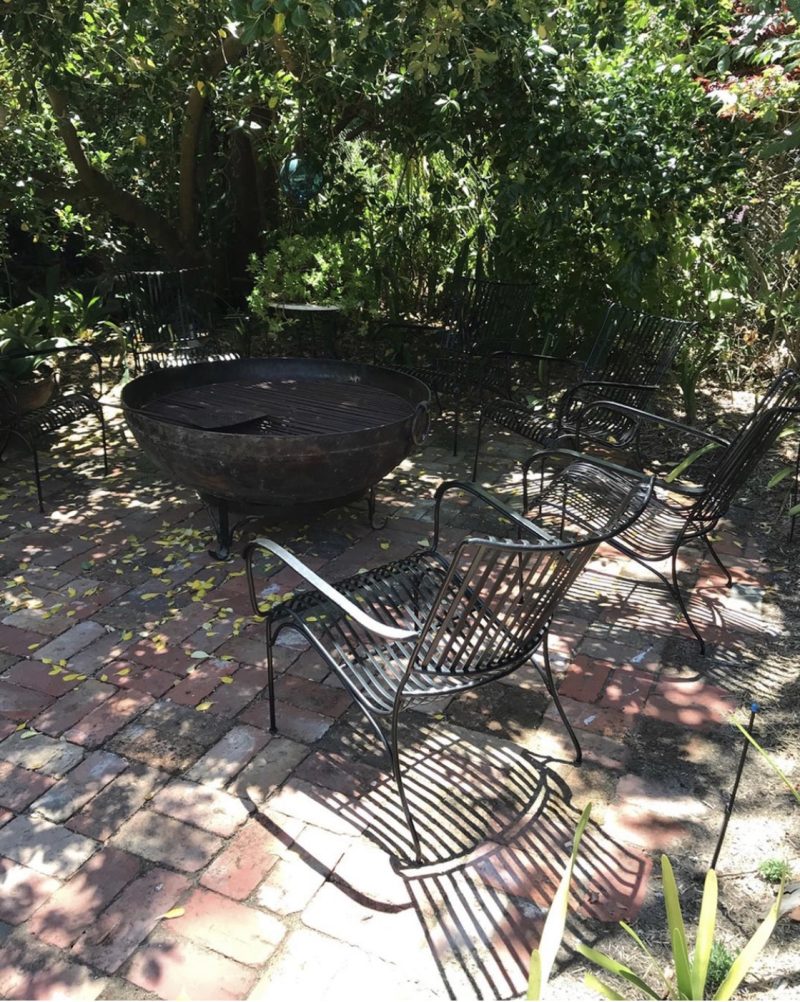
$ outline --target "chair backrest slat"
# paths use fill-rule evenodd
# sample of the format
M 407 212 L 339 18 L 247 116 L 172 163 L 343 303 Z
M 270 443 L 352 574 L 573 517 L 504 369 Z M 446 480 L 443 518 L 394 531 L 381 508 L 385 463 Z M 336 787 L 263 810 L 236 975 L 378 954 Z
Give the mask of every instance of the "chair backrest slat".
M 552 536 L 552 541 L 529 537 L 509 541 L 490 536 L 468 537 L 459 544 L 424 625 L 412 657 L 412 666 L 421 671 L 470 674 L 515 667 L 534 651 L 561 600 L 600 542 L 625 527 L 643 507 L 652 485 L 650 481 L 628 481 L 624 487 L 607 495 L 606 506 L 591 531 L 570 530 L 563 540 Z
M 691 509 L 691 519 L 701 522 L 713 522 L 723 516 L 758 465 L 775 442 L 783 428 L 792 420 L 800 417 L 800 408 L 787 406 L 775 406 L 757 410 L 727 448 L 719 450 L 718 459 L 706 479 L 704 492 Z
M 608 381 L 660 385 L 685 340 L 699 328 L 695 322 L 657 316 L 613 303 L 608 307 L 603 323 L 584 366 L 584 380 L 599 379 Z
M 469 333 L 473 350 L 484 355 L 494 350 L 533 350 L 538 329 L 535 307 L 535 286 L 530 283 L 499 281 L 482 279 L 475 282 L 468 321 Z

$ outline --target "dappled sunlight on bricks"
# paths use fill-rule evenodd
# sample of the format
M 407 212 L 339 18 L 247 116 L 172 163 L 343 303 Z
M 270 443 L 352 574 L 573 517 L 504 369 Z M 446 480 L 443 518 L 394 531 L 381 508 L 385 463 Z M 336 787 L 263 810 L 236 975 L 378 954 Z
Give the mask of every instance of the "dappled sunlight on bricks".
M 661 680 L 651 693 L 644 711 L 645 715 L 654 717 L 660 720 L 681 725 L 701 729 L 725 722 L 737 707 L 738 701 L 727 692 L 699 679 L 674 680 Z
M 0 850 L 0 934 L 13 949 L 0 948 L 0 993 L 8 997 L 92 997 L 114 990 L 132 997 L 261 998 L 345 995 L 362 983 L 381 998 L 509 998 L 525 994 L 528 958 L 567 858 L 581 805 L 592 800 L 596 819 L 584 836 L 573 885 L 567 940 L 592 939 L 602 924 L 636 917 L 651 875 L 646 852 L 688 843 L 705 818 L 691 788 L 641 777 L 643 758 L 660 734 L 663 771 L 711 769 L 708 750 L 733 704 L 728 693 L 766 698 L 797 677 L 794 664 L 765 677 L 758 652 L 784 626 L 776 608 L 763 600 L 770 573 L 750 540 L 724 531 L 720 543 L 736 583 L 732 590 L 699 548 L 682 551 L 678 573 L 691 612 L 709 641 L 709 658 L 697 660 L 694 641 L 664 583 L 610 547 L 601 547 L 571 590 L 552 625 L 550 650 L 558 688 L 584 748 L 584 764 L 574 767 L 572 745 L 536 670 L 526 664 L 499 685 L 400 717 L 402 772 L 424 845 L 426 866 L 397 868 L 390 856 L 408 857 L 412 848 L 385 751 L 319 655 L 287 632 L 275 649 L 278 735 L 270 735 L 264 624 L 251 621 L 242 562 L 214 563 L 205 550 L 212 536 L 196 498 L 138 466 L 138 453 L 126 450 L 119 475 L 86 492 L 82 474 L 50 466 L 54 505 L 45 517 L 34 513 L 29 476 L 0 507 L 14 530 L 0 554 L 8 606 L 0 615 Z M 367 527 L 362 504 L 299 525 L 247 527 L 277 538 L 331 580 L 409 553 L 430 537 L 431 491 L 442 475 L 460 477 L 466 465 L 439 442 L 380 487 L 379 508 L 393 519 L 383 531 Z M 261 593 L 281 596 L 301 586 L 297 575 L 258 558 Z M 486 479 L 515 487 L 517 449 L 502 438 Z M 445 512 L 447 548 L 474 525 L 472 510 L 455 502 Z M 39 733 L 16 732 L 22 722 L 32 722 Z

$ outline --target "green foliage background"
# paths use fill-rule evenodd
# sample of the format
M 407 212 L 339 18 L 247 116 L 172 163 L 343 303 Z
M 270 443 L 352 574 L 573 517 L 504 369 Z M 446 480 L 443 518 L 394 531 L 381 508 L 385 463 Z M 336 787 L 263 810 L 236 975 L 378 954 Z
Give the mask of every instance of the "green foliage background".
M 448 272 L 473 269 L 502 278 L 530 277 L 539 290 L 542 321 L 572 331 L 593 324 L 603 297 L 704 320 L 705 334 L 683 359 L 680 378 L 688 388 L 706 366 L 720 360 L 733 373 L 782 353 L 800 359 L 800 283 L 796 281 L 800 235 L 800 47 L 796 3 L 736 5 L 730 0 L 569 0 L 555 5 L 526 0 L 94 0 L 10 0 L 0 9 L 0 192 L 6 225 L 6 257 L 74 244 L 109 271 L 125 258 L 216 262 L 223 288 L 253 269 L 258 309 L 266 297 L 344 299 L 349 308 L 425 313 Z M 300 151 L 322 163 L 327 184 L 307 210 L 289 204 L 277 184 L 278 167 L 289 151 Z

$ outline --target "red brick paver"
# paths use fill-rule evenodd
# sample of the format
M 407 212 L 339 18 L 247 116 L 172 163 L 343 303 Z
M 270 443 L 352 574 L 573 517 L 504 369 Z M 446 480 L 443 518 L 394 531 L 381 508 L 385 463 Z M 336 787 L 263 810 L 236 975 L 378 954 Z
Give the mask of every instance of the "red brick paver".
M 156 867 L 132 882 L 121 894 L 78 939 L 72 949 L 73 954 L 103 971 L 110 973 L 117 971 L 165 913 L 170 910 L 189 885 L 185 877 Z
M 177 999 L 205 1000 L 228 999 L 241 999 L 247 996 L 257 976 L 254 970 L 223 956 L 205 949 L 190 941 L 161 933 L 152 939 L 135 953 L 125 976 L 133 984 L 166 1000 Z
M 269 958 L 283 937 L 286 928 L 276 919 L 259 910 L 245 906 L 228 898 L 204 889 L 197 889 L 187 901 L 184 914 L 170 921 L 170 931 L 213 949 L 243 964 L 262 964 Z
M 39 909 L 29 927 L 37 937 L 53 946 L 67 948 L 95 921 L 97 917 L 121 890 L 138 875 L 141 868 L 140 860 L 136 857 L 109 847 L 97 853 L 66 883 L 51 896 L 45 907 Z

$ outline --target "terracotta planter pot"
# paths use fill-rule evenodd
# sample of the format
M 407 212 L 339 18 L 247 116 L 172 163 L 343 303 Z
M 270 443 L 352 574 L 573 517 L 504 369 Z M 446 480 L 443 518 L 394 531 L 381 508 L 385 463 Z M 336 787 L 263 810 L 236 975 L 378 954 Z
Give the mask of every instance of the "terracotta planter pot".
M 55 374 L 51 372 L 46 374 L 38 374 L 32 379 L 16 383 L 14 387 L 18 409 L 22 414 L 38 409 L 48 403 L 55 389 Z

